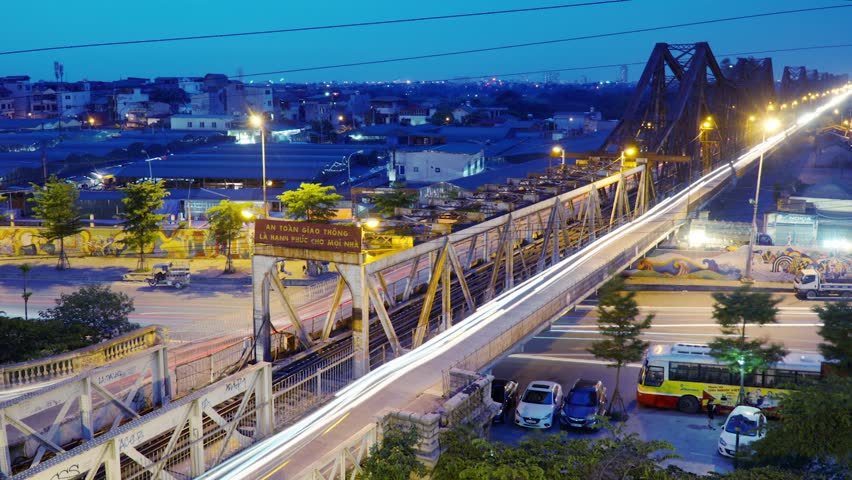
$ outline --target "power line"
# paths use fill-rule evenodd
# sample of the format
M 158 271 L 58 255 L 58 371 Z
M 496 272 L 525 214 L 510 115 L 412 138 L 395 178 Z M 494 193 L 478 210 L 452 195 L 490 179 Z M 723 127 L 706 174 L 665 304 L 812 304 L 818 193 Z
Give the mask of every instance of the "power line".
M 451 81 L 468 80 L 491 77 L 502 77 L 538 74 L 550 72 L 561 72 L 583 70 L 588 70 L 618 67 L 624 65 L 633 66 L 646 64 L 646 62 L 619 62 L 619 63 L 577 67 L 553 68 L 520 72 L 502 73 L 497 73 L 437 79 L 427 81 Z M 771 53 L 776 53 L 796 51 L 825 49 L 834 48 L 847 48 L 852 47 L 852 43 L 848 44 L 843 44 L 821 45 L 812 46 L 750 51 L 713 54 L 718 57 L 749 55 Z
M 232 76 L 231 78 L 239 78 L 311 71 L 388 63 L 435 58 L 485 52 L 496 51 L 577 41 L 618 36 L 709 24 L 790 14 L 852 7 L 852 5 L 837 5 L 830 6 L 770 12 L 706 20 L 661 26 L 651 27 L 598 34 L 594 34 L 567 38 L 490 47 L 420 55 L 367 61 L 290 69 Z
M 103 42 L 84 44 L 44 47 L 0 52 L 0 55 L 8 55 L 61 50 L 128 45 L 133 45 L 224 38 L 303 32 L 320 30 L 339 29 L 393 24 L 408 23 L 486 16 L 542 11 L 620 3 L 627 2 L 631 0 L 598 0 L 589 2 L 551 6 L 523 8 L 456 14 L 385 20 L 303 27 L 257 31 L 161 38 L 123 41 Z

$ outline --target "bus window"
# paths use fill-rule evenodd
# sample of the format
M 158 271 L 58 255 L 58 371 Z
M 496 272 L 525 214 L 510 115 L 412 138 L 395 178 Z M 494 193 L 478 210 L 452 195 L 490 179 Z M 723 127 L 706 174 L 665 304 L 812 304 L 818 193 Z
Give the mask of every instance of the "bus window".
M 664 368 L 657 366 L 648 366 L 646 372 L 644 385 L 649 386 L 661 386 L 664 380 Z

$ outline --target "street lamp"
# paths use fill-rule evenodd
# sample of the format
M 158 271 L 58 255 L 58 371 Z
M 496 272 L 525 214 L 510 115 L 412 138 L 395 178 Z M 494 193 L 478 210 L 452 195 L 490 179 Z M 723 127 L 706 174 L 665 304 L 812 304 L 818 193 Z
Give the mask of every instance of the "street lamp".
M 745 274 L 743 280 L 751 280 L 752 258 L 757 232 L 757 223 L 758 203 L 760 188 L 764 155 L 766 148 L 765 144 L 766 140 L 766 134 L 774 131 L 780 127 L 780 122 L 774 118 L 769 118 L 764 122 L 763 129 L 763 133 L 761 147 L 761 151 L 759 159 L 757 179 L 755 195 L 753 205 L 753 214 L 748 252 L 746 262 Z
M 744 377 L 745 371 L 745 360 L 742 355 L 737 358 L 736 362 L 739 366 L 740 372 L 740 387 L 737 401 L 737 405 L 743 405 L 745 402 Z
M 565 161 L 565 150 L 559 145 L 555 145 L 552 149 L 553 154 L 562 156 L 561 157 L 561 164 L 563 169 L 564 169 Z M 552 164 L 548 167 L 552 168 Z
M 267 200 L 267 191 L 266 168 L 265 138 L 265 131 L 262 118 L 256 115 L 252 115 L 250 118 L 252 125 L 260 129 L 261 136 L 262 156 L 262 184 L 263 206 L 263 210 L 265 218 L 269 218 L 269 212 Z
M 353 152 L 346 156 L 347 170 L 348 186 L 351 192 L 352 185 L 351 166 L 351 157 L 355 154 L 362 154 L 365 152 L 362 150 L 358 150 Z

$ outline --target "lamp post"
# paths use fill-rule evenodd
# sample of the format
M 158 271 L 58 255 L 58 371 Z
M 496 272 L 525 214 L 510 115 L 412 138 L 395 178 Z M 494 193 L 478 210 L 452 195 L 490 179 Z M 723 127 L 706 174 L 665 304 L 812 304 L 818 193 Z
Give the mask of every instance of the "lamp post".
M 755 195 L 753 205 L 753 215 L 748 249 L 746 262 L 744 280 L 751 280 L 752 264 L 752 258 L 757 232 L 757 224 L 756 224 L 758 209 L 758 204 L 764 156 L 766 138 L 766 134 L 775 130 L 780 127 L 780 122 L 774 118 L 768 118 L 763 125 L 763 131 L 760 156 L 759 161 Z
M 256 127 L 260 129 L 261 137 L 262 168 L 262 185 L 263 207 L 264 217 L 269 219 L 269 212 L 267 200 L 267 191 L 266 168 L 265 137 L 265 130 L 262 118 L 256 115 L 251 115 L 251 123 Z
M 562 156 L 561 157 L 561 161 L 562 169 L 564 169 L 565 163 L 565 150 L 559 145 L 555 145 L 552 149 L 553 154 Z M 549 164 L 549 168 L 552 168 L 552 161 L 550 166 Z M 551 158 L 552 160 L 552 155 Z
M 347 184 L 349 191 L 351 206 L 352 213 L 353 217 L 355 216 L 354 199 L 352 192 L 352 187 L 351 164 L 351 159 L 352 155 L 357 154 L 362 154 L 365 152 L 362 150 L 359 150 L 352 152 L 346 157 L 347 173 Z

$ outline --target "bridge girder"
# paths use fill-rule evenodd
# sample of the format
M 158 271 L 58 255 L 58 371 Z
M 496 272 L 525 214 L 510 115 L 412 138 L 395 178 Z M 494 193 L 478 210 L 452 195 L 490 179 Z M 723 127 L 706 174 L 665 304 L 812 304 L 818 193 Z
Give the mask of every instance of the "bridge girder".
M 678 175 L 681 182 L 693 178 L 736 149 L 733 132 L 737 128 L 736 86 L 725 76 L 706 42 L 691 44 L 674 44 L 658 43 L 653 50 L 622 118 L 603 144 L 601 150 L 608 153 L 620 152 L 629 146 L 636 146 L 640 152 L 687 156 L 692 159 L 687 166 L 679 168 Z M 702 127 L 710 116 L 712 125 Z M 675 165 L 666 165 L 668 170 L 678 169 Z

